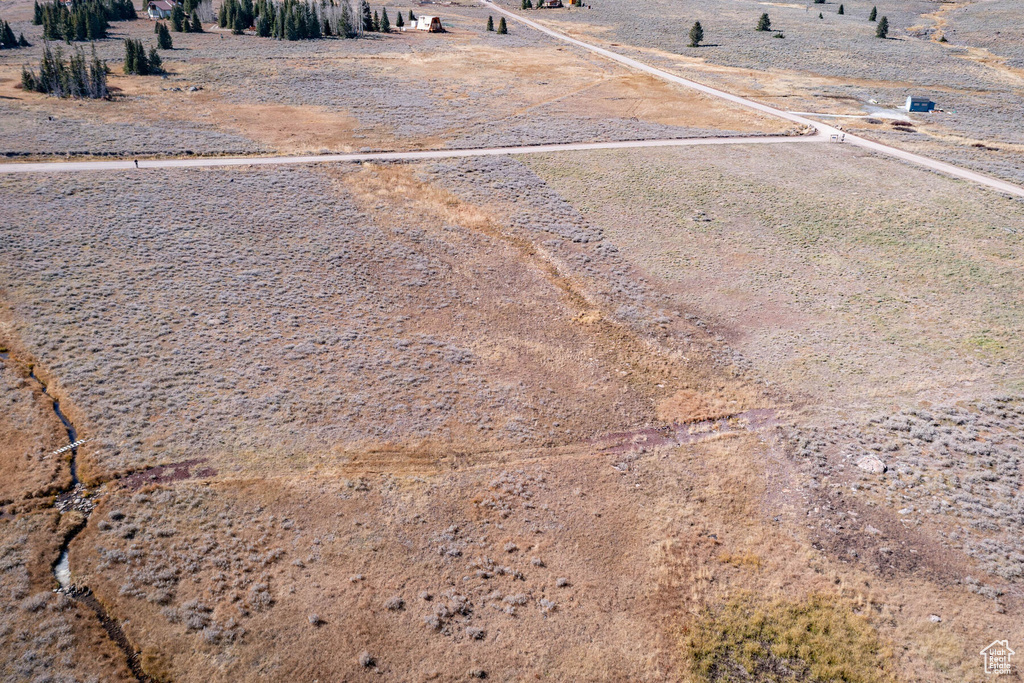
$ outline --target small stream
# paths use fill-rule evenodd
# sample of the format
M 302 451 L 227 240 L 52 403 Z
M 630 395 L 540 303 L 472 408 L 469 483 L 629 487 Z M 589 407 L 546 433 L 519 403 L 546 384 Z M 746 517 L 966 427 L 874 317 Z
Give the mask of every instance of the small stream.
M 67 432 L 68 444 L 65 448 L 71 452 L 69 461 L 71 480 L 70 485 L 57 494 L 54 505 L 62 515 L 71 510 L 78 510 L 84 514 L 86 522 L 65 538 L 60 546 L 59 555 L 52 567 L 53 574 L 59 586 L 57 591 L 69 596 L 92 610 L 109 637 L 125 655 L 126 663 L 135 679 L 141 683 L 148 683 L 152 680 L 143 670 L 139 661 L 139 654 L 131 644 L 117 620 L 113 619 L 88 587 L 74 585 L 69 559 L 69 544 L 87 526 L 88 520 L 95 506 L 91 498 L 91 492 L 82 483 L 77 475 L 78 436 L 75 427 L 61 410 L 59 401 L 48 392 L 47 385 L 30 369 L 30 377 L 38 383 L 43 393 L 51 399 L 54 412 Z M 9 352 L 0 352 L 0 360 L 8 360 Z
M 42 392 L 51 398 L 54 412 L 66 430 L 70 449 L 70 465 L 71 484 L 56 496 L 55 505 L 62 514 L 73 509 L 81 511 L 88 519 L 94 506 L 77 474 L 77 447 L 78 439 L 77 432 L 72 424 L 60 409 L 60 402 L 49 394 L 46 384 L 36 376 L 33 368 L 30 372 L 30 377 L 40 384 Z M 68 556 L 69 544 L 85 525 L 69 535 L 62 543 L 59 556 L 53 567 L 53 572 L 62 592 L 72 594 L 76 591 L 71 579 L 71 573 Z

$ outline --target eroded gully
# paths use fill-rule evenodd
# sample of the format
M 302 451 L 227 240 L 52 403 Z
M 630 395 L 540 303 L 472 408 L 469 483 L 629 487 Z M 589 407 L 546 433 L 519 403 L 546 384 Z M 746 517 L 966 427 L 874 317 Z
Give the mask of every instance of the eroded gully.
M 92 498 L 94 491 L 85 486 L 78 477 L 78 434 L 73 424 L 61 410 L 59 400 L 49 393 L 47 385 L 38 377 L 30 366 L 30 378 L 39 384 L 41 390 L 52 402 L 52 407 L 67 433 L 68 444 L 65 448 L 70 451 L 69 463 L 71 478 L 69 485 L 57 493 L 54 505 L 63 516 L 75 510 L 82 516 L 74 524 L 68 525 L 59 547 L 59 554 L 52 566 L 52 572 L 59 586 L 55 591 L 69 596 L 92 610 L 110 639 L 125 655 L 127 665 L 135 679 L 143 683 L 149 683 L 150 679 L 142 669 L 139 654 L 131 644 L 117 620 L 112 617 L 88 587 L 74 584 L 69 559 L 69 547 L 72 540 L 86 527 L 95 505 Z M 9 360 L 9 352 L 0 352 L 0 360 Z

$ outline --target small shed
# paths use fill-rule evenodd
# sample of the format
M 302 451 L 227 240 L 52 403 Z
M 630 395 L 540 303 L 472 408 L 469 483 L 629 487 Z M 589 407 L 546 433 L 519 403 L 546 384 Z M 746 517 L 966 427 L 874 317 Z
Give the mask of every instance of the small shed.
M 561 8 L 564 6 L 561 0 L 542 0 L 544 7 L 549 8 Z
M 419 30 L 431 32 L 446 32 L 439 16 L 419 16 L 416 21 L 415 28 Z
M 148 17 L 155 19 L 164 19 L 169 18 L 176 3 L 171 0 L 151 0 L 148 4 Z
M 935 108 L 935 103 L 927 98 L 921 97 L 908 96 L 905 107 L 908 112 L 932 112 Z

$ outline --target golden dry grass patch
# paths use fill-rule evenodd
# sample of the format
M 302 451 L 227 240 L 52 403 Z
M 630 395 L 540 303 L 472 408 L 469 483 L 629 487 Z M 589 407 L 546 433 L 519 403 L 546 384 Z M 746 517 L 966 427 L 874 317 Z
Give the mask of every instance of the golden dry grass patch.
M 362 203 L 362 207 L 387 225 L 393 210 L 386 207 L 413 206 L 417 215 L 431 216 L 441 223 L 455 223 L 508 246 L 521 265 L 540 275 L 560 292 L 566 315 L 559 325 L 571 326 L 595 341 L 602 350 L 601 364 L 610 369 L 617 368 L 618 379 L 646 395 L 657 405 L 678 390 L 688 389 L 687 399 L 702 410 L 701 415 L 718 415 L 737 412 L 761 404 L 758 392 L 738 376 L 722 382 L 707 375 L 712 370 L 699 362 L 691 362 L 639 335 L 607 314 L 582 282 L 570 276 L 553 255 L 532 241 L 503 226 L 499 215 L 459 199 L 450 192 L 416 176 L 416 168 L 405 165 L 364 164 L 358 173 L 342 175 L 341 183 Z M 670 402 L 664 410 L 655 410 L 657 419 L 671 422 L 704 419 L 685 415 Z M 558 348 L 553 351 L 574 365 L 586 360 L 579 351 Z
M 692 422 L 719 418 L 736 413 L 736 403 L 731 403 L 727 398 L 720 396 L 712 396 L 689 389 L 683 389 L 660 401 L 657 406 L 657 414 L 660 420 L 672 423 L 679 423 Z

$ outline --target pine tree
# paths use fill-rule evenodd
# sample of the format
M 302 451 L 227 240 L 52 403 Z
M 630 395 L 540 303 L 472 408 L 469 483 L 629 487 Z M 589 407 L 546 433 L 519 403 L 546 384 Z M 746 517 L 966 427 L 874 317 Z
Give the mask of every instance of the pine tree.
M 487 31 L 494 31 L 494 28 L 493 17 L 489 15 L 488 18 L 486 28 Z
M 155 47 L 151 48 L 148 56 L 140 40 L 124 39 L 125 53 L 124 70 L 125 74 L 147 75 L 160 72 L 161 61 Z
M 527 9 L 532 9 L 533 7 L 531 0 L 522 0 L 522 9 L 526 10 Z
M 306 5 L 308 13 L 307 20 L 308 35 L 306 37 L 311 40 L 317 40 L 323 38 L 322 25 L 314 3 L 310 3 Z
M 876 21 L 877 17 L 877 7 L 873 7 L 869 15 L 869 21 L 873 21 L 872 22 Z
M 840 4 L 839 8 L 838 9 L 838 14 L 840 15 L 844 15 L 845 13 L 843 4 Z
M 762 32 L 771 30 L 771 24 L 770 19 L 767 13 L 763 13 L 760 18 L 758 22 L 756 30 Z
M 505 17 L 501 17 L 499 23 L 496 33 L 504 35 L 508 33 Z
M 397 28 L 403 28 L 405 24 L 405 21 L 402 13 L 400 11 L 397 15 L 395 24 Z
M 689 47 L 698 47 L 704 38 L 703 28 L 698 20 L 691 28 L 689 35 L 690 41 Z
M 879 21 L 876 30 L 876 37 L 881 38 L 887 38 L 889 27 L 888 21 L 886 16 L 883 16 Z
M 340 36 L 346 38 L 354 38 L 358 33 L 352 21 L 351 10 L 347 0 L 342 0 L 342 8 L 340 16 L 337 21 L 337 29 L 336 33 Z
M 386 7 L 382 8 L 382 12 L 380 20 L 380 32 L 385 33 L 389 33 L 391 29 L 390 21 L 387 13 Z
M 157 47 L 151 47 L 147 59 L 148 65 L 148 69 L 147 73 L 152 74 L 158 74 L 162 72 L 162 61 L 157 52 Z
M 39 5 L 38 0 L 34 0 L 33 16 L 32 25 L 43 25 L 43 11 L 41 6 Z
M 157 44 L 160 49 L 168 50 L 173 49 L 172 36 L 164 23 L 158 23 L 158 29 Z
M 241 12 L 237 12 L 234 17 L 231 28 L 233 34 L 238 35 L 244 34 L 245 26 L 243 18 Z
M 203 27 L 198 14 L 198 10 L 193 10 L 191 17 L 191 23 L 190 28 L 192 33 L 203 33 L 204 31 Z
M 360 11 L 362 30 L 365 32 L 370 32 L 374 31 L 373 18 L 369 4 L 366 0 L 361 0 L 360 7 Z
M 218 28 L 226 28 L 228 24 L 227 19 L 227 4 L 225 3 L 220 6 L 218 13 Z
M 184 19 L 185 17 L 183 9 L 180 4 L 176 3 L 172 9 L 170 19 L 171 25 L 171 29 L 176 32 L 182 32 Z
M 823 17 L 822 13 L 819 12 L 819 19 L 823 19 Z
M 19 47 L 19 42 L 13 31 L 10 27 L 9 23 L 0 19 L 0 49 L 13 49 Z
M 267 13 L 263 13 L 258 16 L 256 24 L 256 34 L 260 37 L 270 37 L 272 28 L 270 19 Z
M 130 39 L 125 39 L 124 43 L 125 51 L 125 55 L 123 69 L 125 74 L 127 75 L 136 73 L 137 67 L 137 58 L 135 46 L 135 41 Z M 46 55 L 44 54 L 43 68 L 41 66 L 41 73 L 45 74 Z
M 417 20 L 417 19 L 412 10 L 410 8 L 408 15 L 410 23 L 414 25 Z
M 106 98 L 108 94 L 106 81 L 108 70 L 105 62 L 99 60 L 93 46 L 91 59 L 87 60 L 83 51 L 79 48 L 72 52 L 69 63 L 65 64 L 59 47 L 53 51 L 46 44 L 38 75 L 26 68 L 22 69 L 21 80 L 24 90 L 50 94 L 60 97 L 89 98 Z
M 30 43 L 26 40 L 23 33 L 19 34 L 18 45 L 20 47 L 31 47 Z
M 374 32 L 380 32 L 380 21 L 378 12 L 374 10 L 372 18 L 372 25 L 371 30 Z

